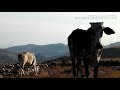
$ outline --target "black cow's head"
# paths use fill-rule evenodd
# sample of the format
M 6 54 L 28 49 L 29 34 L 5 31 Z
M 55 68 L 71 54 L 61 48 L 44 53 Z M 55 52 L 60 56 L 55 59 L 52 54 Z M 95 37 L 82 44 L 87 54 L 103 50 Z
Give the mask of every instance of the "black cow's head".
M 115 33 L 113 29 L 112 31 L 112 29 L 108 27 L 104 27 L 103 24 L 103 22 L 93 22 L 95 23 L 90 23 L 91 25 L 91 29 L 93 29 L 96 36 L 96 37 L 101 38 L 104 30 L 105 34 L 110 35 Z
M 89 24 L 91 24 L 91 26 L 87 31 L 91 34 L 93 42 L 94 45 L 100 47 L 101 45 L 100 46 L 101 40 L 101 38 L 103 34 L 103 32 L 108 35 L 114 34 L 115 33 L 113 29 L 112 31 L 112 29 L 108 27 L 104 27 L 103 24 L 103 22 L 94 22 Z

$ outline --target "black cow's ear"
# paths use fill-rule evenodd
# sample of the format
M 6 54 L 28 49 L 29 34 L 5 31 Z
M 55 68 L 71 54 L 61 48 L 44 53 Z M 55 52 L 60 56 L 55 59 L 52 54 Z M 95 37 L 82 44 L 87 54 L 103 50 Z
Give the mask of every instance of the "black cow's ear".
M 110 29 L 112 28 L 106 27 L 102 30 L 106 33 L 105 34 L 109 35 L 114 34 L 115 34 L 114 30 Z

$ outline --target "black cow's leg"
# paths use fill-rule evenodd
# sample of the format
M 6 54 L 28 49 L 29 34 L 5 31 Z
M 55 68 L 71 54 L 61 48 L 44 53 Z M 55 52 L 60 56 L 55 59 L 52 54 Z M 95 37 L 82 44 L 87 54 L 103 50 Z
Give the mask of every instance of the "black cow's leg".
M 90 74 L 89 71 L 89 66 L 87 65 L 85 65 L 85 70 L 86 78 L 88 78 Z
M 80 69 L 80 60 L 81 59 L 77 58 L 76 68 L 77 70 L 76 75 L 77 77 Z
M 95 67 L 94 65 L 94 78 L 97 78 L 98 74 L 98 69 L 99 65 L 98 63 Z
M 94 67 L 94 78 L 97 78 L 98 74 L 99 63 L 97 63 Z M 99 61 L 101 57 L 102 53 L 102 49 L 97 49 L 97 61 Z
M 85 62 L 84 61 L 85 71 L 86 78 L 88 78 L 90 74 L 89 71 L 89 64 Z
M 75 58 L 71 58 L 72 62 L 72 65 L 73 77 L 76 77 L 76 69 Z
M 80 78 L 83 78 L 84 74 L 83 76 L 82 68 L 81 59 L 79 58 L 78 57 L 76 66 L 77 68 L 77 77 L 79 72 L 80 72 Z

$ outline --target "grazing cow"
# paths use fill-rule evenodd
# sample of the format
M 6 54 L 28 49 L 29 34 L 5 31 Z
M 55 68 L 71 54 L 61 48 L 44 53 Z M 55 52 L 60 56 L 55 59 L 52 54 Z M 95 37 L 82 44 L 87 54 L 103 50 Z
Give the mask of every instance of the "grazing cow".
M 94 68 L 94 78 L 97 78 L 98 70 L 98 65 L 102 52 L 103 46 L 101 44 L 101 39 L 103 32 L 103 31 L 108 35 L 116 33 L 110 28 L 108 27 L 103 27 L 103 22 L 93 22 L 95 23 L 91 23 L 90 22 L 91 26 L 88 30 L 79 29 L 79 28 L 73 31 L 68 37 L 68 44 L 71 58 L 72 62 L 73 72 L 73 76 L 76 77 L 78 76 L 78 72 L 80 69 L 81 75 L 80 74 L 81 78 L 83 76 L 82 73 L 81 63 L 83 63 L 85 68 L 85 74 L 86 78 L 88 78 L 90 73 L 89 72 L 89 67 L 91 64 Z
M 36 57 L 35 57 L 34 53 L 28 52 L 21 52 L 23 53 L 19 53 L 18 56 L 19 63 L 21 68 L 20 70 L 21 78 L 23 73 L 25 76 L 24 69 L 26 65 L 28 69 L 29 68 L 32 66 L 34 67 L 34 70 L 37 76 L 36 64 L 37 65 L 36 61 Z

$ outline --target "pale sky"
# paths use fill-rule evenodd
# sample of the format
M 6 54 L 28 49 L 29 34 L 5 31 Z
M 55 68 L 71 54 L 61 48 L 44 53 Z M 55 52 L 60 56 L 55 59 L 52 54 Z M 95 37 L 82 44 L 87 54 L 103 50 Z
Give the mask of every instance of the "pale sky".
M 105 45 L 109 45 L 110 43 L 119 42 L 120 40 L 120 12 L 0 12 L 0 48 L 6 48 L 14 46 L 30 44 L 43 45 L 49 44 L 62 43 L 67 44 L 67 38 L 70 33 L 77 28 L 86 29 L 88 29 L 90 26 L 89 22 L 104 22 L 104 26 L 106 27 L 110 27 L 115 30 L 115 34 L 113 35 L 107 35 L 103 34 L 102 40 L 102 44 Z

